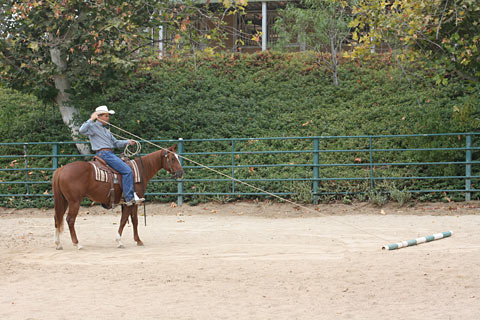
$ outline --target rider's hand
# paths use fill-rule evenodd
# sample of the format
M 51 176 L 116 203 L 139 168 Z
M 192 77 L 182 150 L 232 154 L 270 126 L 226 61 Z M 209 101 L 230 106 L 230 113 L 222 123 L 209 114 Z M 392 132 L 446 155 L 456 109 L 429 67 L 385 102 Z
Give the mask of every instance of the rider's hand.
M 131 139 L 129 141 L 129 145 L 133 145 L 137 142 L 135 140 Z
M 90 119 L 93 121 L 95 121 L 98 117 L 98 116 L 97 112 L 93 112 L 91 115 Z

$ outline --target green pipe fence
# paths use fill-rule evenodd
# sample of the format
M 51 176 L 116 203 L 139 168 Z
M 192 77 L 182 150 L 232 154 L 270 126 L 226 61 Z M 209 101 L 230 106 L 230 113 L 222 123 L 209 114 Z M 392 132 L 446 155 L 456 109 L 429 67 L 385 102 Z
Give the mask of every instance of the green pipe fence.
M 186 198 L 201 197 L 220 197 L 224 199 L 233 199 L 264 196 L 270 195 L 253 190 L 237 181 L 222 177 L 198 165 L 191 165 L 190 159 L 279 196 L 317 204 L 321 197 L 342 197 L 353 195 L 380 193 L 391 193 L 398 185 L 403 186 L 402 193 L 460 193 L 465 201 L 471 201 L 473 193 L 480 191 L 474 187 L 480 177 L 478 162 L 473 160 L 480 147 L 475 146 L 480 133 L 440 133 L 434 134 L 342 136 L 282 137 L 203 139 L 152 140 L 155 144 L 167 147 L 175 142 L 185 170 L 185 178 L 177 181 L 167 179 L 165 171 L 149 182 L 146 195 L 158 198 L 174 197 L 180 206 Z M 77 152 L 75 144 L 88 142 L 18 142 L 0 143 L 0 197 L 22 197 L 30 199 L 37 197 L 51 197 L 51 178 L 55 169 L 69 162 L 90 159 L 92 155 L 82 155 Z M 142 155 L 156 150 L 150 144 L 142 143 Z

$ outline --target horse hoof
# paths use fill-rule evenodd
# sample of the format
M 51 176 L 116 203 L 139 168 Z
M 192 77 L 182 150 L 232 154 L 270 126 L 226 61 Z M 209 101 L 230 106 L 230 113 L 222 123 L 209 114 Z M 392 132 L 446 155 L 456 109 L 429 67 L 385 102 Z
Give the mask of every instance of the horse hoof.
M 138 241 L 137 244 L 137 246 L 144 246 L 144 243 L 142 241 Z
M 59 245 L 61 246 L 57 246 L 56 249 L 57 250 L 63 250 L 63 246 Z
M 126 247 L 122 244 L 120 244 L 116 247 L 119 248 L 123 249 Z
M 82 250 L 83 248 L 83 246 L 79 244 L 74 244 L 74 245 L 78 250 Z

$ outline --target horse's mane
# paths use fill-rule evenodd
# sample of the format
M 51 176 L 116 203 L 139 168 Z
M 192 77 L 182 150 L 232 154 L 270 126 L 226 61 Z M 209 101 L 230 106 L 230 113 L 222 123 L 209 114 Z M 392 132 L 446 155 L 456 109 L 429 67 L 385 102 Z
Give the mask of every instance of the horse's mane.
M 148 182 L 161 168 L 161 160 L 164 154 L 165 154 L 165 150 L 162 149 L 146 155 L 142 156 L 140 160 L 138 160 L 143 162 L 144 171 L 144 175 Z

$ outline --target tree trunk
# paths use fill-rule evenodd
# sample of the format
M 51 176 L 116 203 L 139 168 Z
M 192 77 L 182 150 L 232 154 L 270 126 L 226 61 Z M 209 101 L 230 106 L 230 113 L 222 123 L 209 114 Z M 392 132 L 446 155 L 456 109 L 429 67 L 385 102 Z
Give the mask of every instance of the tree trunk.
M 338 66 L 337 53 L 337 49 L 335 45 L 335 42 L 333 37 L 332 36 L 330 40 L 331 42 L 331 62 L 333 77 L 333 79 L 335 87 L 338 87 L 339 82 L 338 81 Z
M 56 66 L 58 72 L 55 76 L 55 86 L 59 91 L 55 99 L 62 117 L 63 122 L 68 126 L 71 132 L 73 140 L 76 141 L 80 140 L 78 136 L 79 132 L 79 126 L 74 121 L 75 117 L 79 114 L 78 110 L 73 106 L 70 103 L 69 95 L 67 91 L 70 89 L 70 84 L 66 75 L 67 64 L 65 58 L 56 46 L 52 45 L 50 48 L 50 53 L 52 61 Z M 76 144 L 78 151 L 82 154 L 89 154 L 90 152 L 89 144 Z M 54 43 L 53 38 L 51 34 L 50 37 L 51 43 Z

